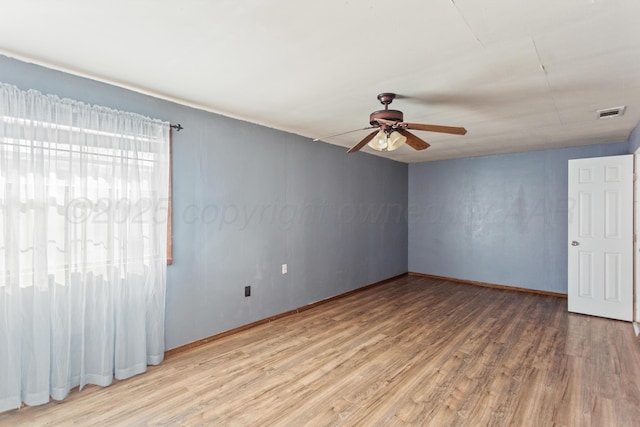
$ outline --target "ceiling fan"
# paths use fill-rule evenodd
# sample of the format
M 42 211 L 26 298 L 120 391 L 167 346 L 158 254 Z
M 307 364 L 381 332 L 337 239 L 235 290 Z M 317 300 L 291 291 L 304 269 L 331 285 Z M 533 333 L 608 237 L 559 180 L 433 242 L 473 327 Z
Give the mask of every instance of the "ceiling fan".
M 407 130 L 414 130 L 425 131 L 463 135 L 467 132 L 465 128 L 461 127 L 444 126 L 427 124 L 409 123 L 403 121 L 403 113 L 398 110 L 392 110 L 387 108 L 397 95 L 393 93 L 381 93 L 377 97 L 380 102 L 384 105 L 384 110 L 373 111 L 370 115 L 369 120 L 371 126 L 364 128 L 329 136 L 328 138 L 341 135 L 352 132 L 369 129 L 376 129 L 347 151 L 350 153 L 357 152 L 366 145 L 378 151 L 392 151 L 398 148 L 405 143 L 416 150 L 424 150 L 431 145 Z

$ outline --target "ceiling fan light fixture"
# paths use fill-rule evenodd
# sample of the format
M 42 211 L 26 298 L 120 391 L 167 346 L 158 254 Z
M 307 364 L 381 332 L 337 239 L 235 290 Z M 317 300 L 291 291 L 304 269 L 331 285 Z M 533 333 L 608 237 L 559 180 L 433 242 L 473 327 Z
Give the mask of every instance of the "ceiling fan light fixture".
M 393 151 L 404 145 L 407 139 L 405 136 L 396 131 L 394 131 L 389 135 L 387 143 L 387 151 Z
M 381 129 L 367 145 L 371 148 L 377 151 L 387 151 L 388 147 L 388 142 L 386 133 L 383 131 Z

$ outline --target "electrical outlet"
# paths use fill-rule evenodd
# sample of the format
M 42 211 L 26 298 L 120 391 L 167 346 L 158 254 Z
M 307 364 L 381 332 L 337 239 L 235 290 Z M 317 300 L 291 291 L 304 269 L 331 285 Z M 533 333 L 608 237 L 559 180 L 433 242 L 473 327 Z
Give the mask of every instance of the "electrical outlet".
M 287 274 L 288 269 L 287 264 L 282 264 L 282 275 Z
M 249 297 L 251 294 L 251 286 L 245 286 L 244 291 L 244 295 L 245 297 Z

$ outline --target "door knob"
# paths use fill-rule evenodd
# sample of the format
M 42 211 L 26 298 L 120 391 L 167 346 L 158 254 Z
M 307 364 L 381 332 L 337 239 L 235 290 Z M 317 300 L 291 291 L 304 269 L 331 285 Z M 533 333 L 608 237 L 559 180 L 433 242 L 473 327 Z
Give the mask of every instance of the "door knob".
M 572 241 L 571 244 L 573 246 L 578 246 L 580 243 L 576 241 Z

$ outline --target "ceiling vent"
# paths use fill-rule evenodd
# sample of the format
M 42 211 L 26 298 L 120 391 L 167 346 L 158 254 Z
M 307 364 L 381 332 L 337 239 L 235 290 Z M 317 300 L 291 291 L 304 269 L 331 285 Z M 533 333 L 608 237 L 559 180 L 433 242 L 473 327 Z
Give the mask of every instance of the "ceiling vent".
M 605 109 L 597 110 L 598 119 L 609 118 L 618 117 L 623 115 L 625 111 L 626 107 L 627 106 L 621 106 L 619 107 L 609 108 Z

